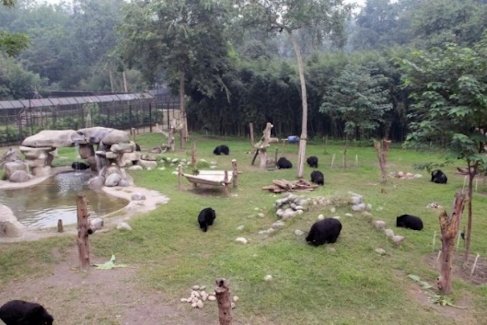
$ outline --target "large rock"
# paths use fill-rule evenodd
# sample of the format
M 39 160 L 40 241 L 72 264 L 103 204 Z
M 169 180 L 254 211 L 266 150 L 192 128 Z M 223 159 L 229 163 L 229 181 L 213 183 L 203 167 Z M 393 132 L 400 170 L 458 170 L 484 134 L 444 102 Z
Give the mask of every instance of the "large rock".
M 130 153 L 135 151 L 136 147 L 134 142 L 129 142 L 131 143 L 118 143 L 114 144 L 110 147 L 110 151 L 117 153 Z
M 43 130 L 36 134 L 26 138 L 22 143 L 22 146 L 32 147 L 36 148 L 41 147 L 53 147 L 53 148 L 73 146 L 75 142 L 80 138 L 79 134 L 73 130 Z
M 10 182 L 19 183 L 25 182 L 30 180 L 31 179 L 31 175 L 28 174 L 27 171 L 21 170 L 16 170 L 16 171 L 12 173 L 8 179 Z
M 105 186 L 109 187 L 113 187 L 118 186 L 122 178 L 119 174 L 115 173 L 108 175 L 105 181 Z
M 25 229 L 25 226 L 18 222 L 11 209 L 4 205 L 0 204 L 0 237 L 20 237 Z
M 4 164 L 5 179 L 9 180 L 11 176 L 15 171 L 19 171 L 19 170 L 27 172 L 28 171 L 27 166 L 23 161 L 14 161 L 12 162 L 8 162 Z
M 130 141 L 129 133 L 125 131 L 120 130 L 112 129 L 112 131 L 110 132 L 100 140 L 107 145 L 111 145 L 125 143 L 129 143 Z
M 140 152 L 137 152 L 133 151 L 135 152 L 121 154 L 122 155 L 118 163 L 120 167 L 132 166 L 139 161 L 141 156 Z
M 97 144 L 109 133 L 114 129 L 102 127 L 91 127 L 93 128 L 89 128 L 79 129 L 77 132 L 84 137 L 87 143 L 93 144 Z

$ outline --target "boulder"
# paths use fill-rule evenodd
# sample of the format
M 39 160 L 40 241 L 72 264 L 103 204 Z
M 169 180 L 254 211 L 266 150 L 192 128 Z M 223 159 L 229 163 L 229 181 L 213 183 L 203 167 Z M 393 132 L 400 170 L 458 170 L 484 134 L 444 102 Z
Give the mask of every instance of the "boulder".
M 20 223 L 14 215 L 11 209 L 4 205 L 0 204 L 0 237 L 8 237 L 6 238 L 15 237 L 20 237 L 25 230 L 25 226 Z
M 135 151 L 135 144 L 134 142 L 131 142 L 127 143 L 118 143 L 114 144 L 110 147 L 110 151 L 117 153 L 130 153 Z
M 69 147 L 74 145 L 75 141 L 80 140 L 80 135 L 76 131 L 72 130 L 43 130 L 36 134 L 26 138 L 22 143 L 22 146 L 32 147 L 36 148 L 43 147 L 51 147 L 55 148 L 62 147 Z
M 147 169 L 153 169 L 157 167 L 157 163 L 156 161 L 140 160 L 139 159 L 138 164 Z
M 97 144 L 109 133 L 114 129 L 102 127 L 92 127 L 90 128 L 79 129 L 77 132 L 84 137 L 87 143 L 93 144 Z
M 27 172 L 28 169 L 26 164 L 22 161 L 18 160 L 19 161 L 14 161 L 5 163 L 4 166 L 5 178 L 8 180 L 13 173 L 20 170 Z
M 140 159 L 141 154 L 138 152 L 134 151 L 134 152 L 127 153 L 123 153 L 118 163 L 120 167 L 133 166 L 135 161 L 137 164 Z
M 92 144 L 80 144 L 79 147 L 79 154 L 82 159 L 87 159 L 91 157 L 95 156 L 95 152 L 94 148 Z
M 107 145 L 111 145 L 123 143 L 128 143 L 130 142 L 129 133 L 125 131 L 113 129 L 101 139 L 102 142 Z
M 105 186 L 110 187 L 114 187 L 118 185 L 122 179 L 121 175 L 116 173 L 111 173 L 113 174 L 108 175 L 105 181 Z
M 31 179 L 31 175 L 28 174 L 27 171 L 23 170 L 16 170 L 16 171 L 12 173 L 8 179 L 11 182 L 16 183 L 20 183 L 25 182 Z

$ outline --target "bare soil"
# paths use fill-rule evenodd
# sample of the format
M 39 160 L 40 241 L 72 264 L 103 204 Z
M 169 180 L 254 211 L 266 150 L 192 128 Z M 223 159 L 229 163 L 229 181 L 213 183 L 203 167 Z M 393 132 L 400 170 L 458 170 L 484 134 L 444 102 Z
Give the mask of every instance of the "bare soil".
M 73 244 L 60 258 L 61 262 L 53 266 L 51 275 L 19 281 L 15 281 L 2 288 L 0 295 L 0 304 L 12 299 L 21 299 L 41 303 L 54 316 L 56 324 L 135 324 L 139 325 L 144 324 L 218 324 L 218 312 L 216 303 L 212 302 L 200 310 L 192 308 L 189 304 L 171 300 L 162 292 L 155 290 L 143 288 L 137 278 L 137 267 L 117 268 L 109 270 L 101 270 L 93 267 L 86 271 L 80 271 L 79 266 L 77 247 Z M 95 264 L 105 263 L 110 257 L 104 258 L 91 258 L 91 262 Z

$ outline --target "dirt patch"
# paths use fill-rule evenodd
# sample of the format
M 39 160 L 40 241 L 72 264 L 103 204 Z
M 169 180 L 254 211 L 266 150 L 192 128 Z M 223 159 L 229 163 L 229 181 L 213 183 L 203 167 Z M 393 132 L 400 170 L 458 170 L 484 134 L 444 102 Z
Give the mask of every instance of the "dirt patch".
M 139 283 L 137 277 L 137 267 L 117 268 L 110 270 L 100 270 L 93 268 L 85 272 L 78 269 L 77 248 L 73 244 L 61 257 L 61 262 L 54 266 L 51 275 L 44 277 L 11 282 L 7 286 L 2 288 L 0 295 L 0 305 L 11 299 L 22 299 L 43 304 L 54 317 L 56 324 L 182 324 L 216 324 L 218 315 L 216 303 L 201 310 L 193 309 L 189 305 L 168 299 L 163 292 L 144 288 Z M 105 263 L 110 257 L 104 258 L 92 258 L 92 263 Z
M 453 276 L 457 278 L 461 278 L 465 281 L 477 285 L 487 284 L 487 259 L 482 257 L 478 258 L 473 274 L 472 273 L 472 269 L 475 262 L 476 256 L 472 254 L 469 256 L 468 260 L 464 265 L 464 258 L 463 254 L 459 254 L 454 257 L 453 262 Z M 434 253 L 425 257 L 425 262 L 429 265 L 435 270 L 438 270 L 438 265 L 439 261 L 437 261 L 438 253 Z

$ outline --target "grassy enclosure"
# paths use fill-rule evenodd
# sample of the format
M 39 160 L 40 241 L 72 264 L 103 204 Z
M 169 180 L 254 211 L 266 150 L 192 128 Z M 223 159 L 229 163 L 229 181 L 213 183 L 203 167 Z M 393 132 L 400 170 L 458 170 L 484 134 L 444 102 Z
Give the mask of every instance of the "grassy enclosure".
M 454 277 L 452 301 L 459 306 L 468 305 L 468 316 L 451 317 L 458 309 L 443 314 L 431 301 L 419 299 L 411 292 L 420 287 L 407 276 L 414 273 L 434 286 L 438 273 L 432 263 L 440 246 L 438 216 L 439 210 L 427 208 L 428 203 L 437 202 L 450 212 L 454 193 L 463 187 L 464 177 L 455 173 L 455 167 L 463 166 L 462 162 L 442 168 L 448 176 L 448 185 L 431 183 L 428 172 L 413 169 L 415 164 L 441 161 L 441 154 L 410 151 L 393 145 L 388 156 L 388 172 L 402 171 L 423 174 L 422 178 L 407 180 L 391 178 L 383 185 L 373 145 L 347 146 L 347 168 L 343 168 L 343 144 L 320 141 L 311 142 L 307 148 L 307 156 L 316 155 L 319 159 L 319 169 L 325 174 L 325 185 L 311 192 L 297 192 L 306 197 L 346 197 L 350 191 L 363 195 L 366 203 L 372 204 L 371 213 L 375 219 L 384 220 L 395 233 L 407 237 L 401 246 L 395 247 L 383 233 L 371 227 L 370 217 L 351 211 L 350 206 L 323 206 L 311 206 L 308 211 L 287 221 L 285 227 L 268 236 L 257 234 L 276 221 L 274 203 L 280 196 L 260 189 L 275 179 L 295 180 L 296 176 L 297 146 L 290 144 L 272 144 L 268 153 L 273 157 L 275 148 L 295 164 L 293 169 L 268 171 L 249 165 L 252 158 L 250 143 L 245 139 L 193 136 L 197 158 L 217 162 L 217 169 L 231 169 L 231 159 L 236 158 L 240 172 L 238 187 L 225 196 L 223 191 L 212 189 L 195 191 L 190 183 L 183 179 L 183 190 L 178 191 L 176 165 L 150 170 L 130 172 L 136 185 L 156 190 L 168 196 L 171 201 L 151 212 L 140 215 L 130 221 L 133 231 L 112 231 L 91 236 L 92 253 L 97 256 L 117 255 L 117 260 L 136 267 L 138 284 L 142 289 L 156 289 L 175 303 L 187 295 L 188 288 L 195 284 L 204 284 L 212 289 L 216 277 L 229 278 L 232 293 L 241 297 L 233 314 L 237 324 L 383 324 L 447 324 L 459 322 L 482 323 L 487 319 L 487 286 Z M 46 274 L 61 258 L 52 252 L 74 244 L 73 238 L 57 238 L 28 243 L 0 245 L 0 289 L 8 283 Z M 337 243 L 314 247 L 306 244 L 304 237 L 295 235 L 296 228 L 307 232 L 319 214 L 329 217 L 339 215 L 343 228 Z M 472 251 L 484 258 L 487 253 L 487 184 L 479 179 L 473 202 L 474 209 Z M 395 217 L 405 213 L 420 216 L 425 224 L 421 232 L 395 227 Z M 206 234 L 200 231 L 196 218 L 199 210 L 212 206 L 218 216 Z M 137 140 L 144 152 L 161 143 L 160 134 L 137 135 Z M 70 164 L 76 157 L 73 148 L 61 149 L 54 165 Z M 218 144 L 227 144 L 230 148 L 230 156 L 214 156 L 211 151 Z M 164 154 L 165 157 L 191 159 L 190 143 L 185 150 Z M 188 312 L 200 312 L 217 321 L 216 307 L 196 311 L 188 308 Z M 234 241 L 237 236 L 250 239 L 246 246 Z M 383 256 L 374 251 L 382 247 L 386 252 Z M 462 246 L 461 242 L 456 259 L 461 259 Z M 306 166 L 305 174 L 308 179 L 312 169 Z M 265 281 L 264 276 L 271 274 L 273 281 Z M 465 211 L 460 228 L 466 223 Z M 433 248 L 433 234 L 437 236 Z

